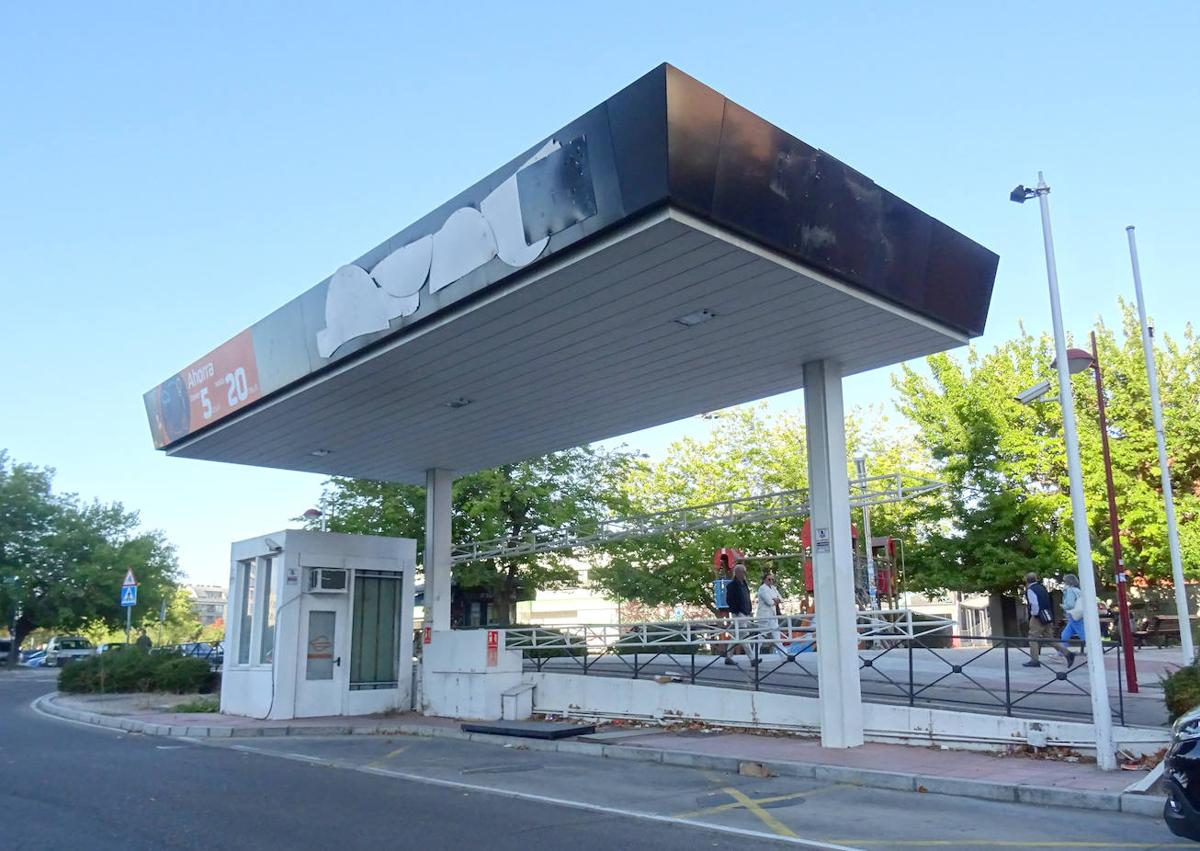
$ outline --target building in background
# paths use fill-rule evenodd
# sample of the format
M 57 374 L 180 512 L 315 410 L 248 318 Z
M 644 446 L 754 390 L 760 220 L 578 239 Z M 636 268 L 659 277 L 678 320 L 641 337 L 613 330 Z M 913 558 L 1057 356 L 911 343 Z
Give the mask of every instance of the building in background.
M 537 590 L 534 600 L 519 602 L 516 607 L 517 623 L 545 626 L 576 624 L 610 624 L 620 622 L 618 603 L 589 588 L 589 564 L 585 561 L 579 561 L 574 564 L 579 578 L 575 586 L 552 590 Z
M 193 605 L 198 619 L 203 626 L 210 626 L 219 621 L 223 621 L 225 617 L 227 600 L 227 590 L 224 586 L 210 585 L 188 585 L 187 589 L 193 601 Z

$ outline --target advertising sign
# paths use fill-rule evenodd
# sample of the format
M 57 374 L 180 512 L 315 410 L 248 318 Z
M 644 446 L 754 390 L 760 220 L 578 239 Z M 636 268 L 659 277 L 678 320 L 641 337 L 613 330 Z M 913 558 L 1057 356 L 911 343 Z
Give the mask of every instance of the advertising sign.
M 240 407 L 259 398 L 261 394 L 257 362 L 251 330 L 247 329 L 146 394 L 145 401 L 156 448 L 160 448 L 232 413 Z

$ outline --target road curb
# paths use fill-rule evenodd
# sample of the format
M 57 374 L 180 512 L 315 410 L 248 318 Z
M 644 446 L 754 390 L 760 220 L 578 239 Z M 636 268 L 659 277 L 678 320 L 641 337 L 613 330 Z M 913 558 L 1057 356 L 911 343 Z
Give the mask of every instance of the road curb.
M 626 745 L 563 740 L 522 739 L 466 732 L 458 728 L 412 722 L 388 722 L 369 727 L 334 727 L 300 724 L 283 727 L 169 726 L 74 709 L 57 704 L 53 693 L 37 698 L 32 706 L 42 713 L 78 723 L 155 736 L 197 738 L 241 738 L 382 735 L 406 735 L 430 738 L 447 738 L 497 746 L 634 761 L 655 762 L 679 767 L 740 773 L 747 764 L 774 776 L 816 779 L 871 788 L 1026 804 L 1111 812 L 1157 817 L 1163 811 L 1165 796 L 1075 789 L 1027 784 L 1010 784 L 921 774 L 788 761 L 753 760 L 630 744 Z

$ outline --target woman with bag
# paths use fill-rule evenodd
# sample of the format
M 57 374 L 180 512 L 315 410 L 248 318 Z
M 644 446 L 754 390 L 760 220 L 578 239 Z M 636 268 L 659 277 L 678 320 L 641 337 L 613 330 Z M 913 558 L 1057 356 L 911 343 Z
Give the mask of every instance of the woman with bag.
M 1073 662 L 1073 655 L 1070 651 L 1068 643 L 1072 636 L 1077 637 L 1086 646 L 1083 624 L 1084 608 L 1083 596 L 1079 587 L 1079 580 L 1075 574 L 1067 574 L 1064 578 L 1064 588 L 1062 602 L 1062 608 L 1066 615 L 1066 622 L 1061 634 L 1061 646 L 1068 659 L 1068 666 Z

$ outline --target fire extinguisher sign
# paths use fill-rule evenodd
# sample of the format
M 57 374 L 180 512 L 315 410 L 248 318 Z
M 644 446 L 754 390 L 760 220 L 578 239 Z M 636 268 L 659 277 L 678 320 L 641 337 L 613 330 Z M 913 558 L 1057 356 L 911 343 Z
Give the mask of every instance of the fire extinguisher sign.
M 487 637 L 487 667 L 493 667 L 497 666 L 498 656 L 499 630 L 488 630 Z

